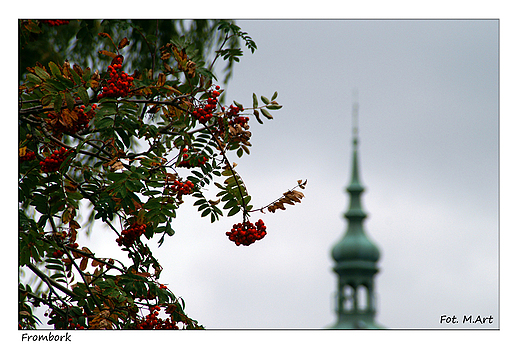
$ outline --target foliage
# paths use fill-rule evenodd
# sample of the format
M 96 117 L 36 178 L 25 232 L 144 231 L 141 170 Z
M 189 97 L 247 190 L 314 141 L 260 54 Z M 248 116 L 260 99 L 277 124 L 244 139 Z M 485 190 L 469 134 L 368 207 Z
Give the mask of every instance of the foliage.
M 97 38 L 98 33 L 103 32 L 107 33 L 112 37 L 127 37 L 129 41 L 129 47 L 125 55 L 128 69 L 147 68 L 155 72 L 155 68 L 160 64 L 158 43 L 166 43 L 172 40 L 181 41 L 188 45 L 191 51 L 202 57 L 212 58 L 212 54 L 225 40 L 227 52 L 241 55 L 240 38 L 244 39 L 247 46 L 253 51 L 256 47 L 253 41 L 246 37 L 247 33 L 239 33 L 240 29 L 230 20 L 201 19 L 185 20 L 142 20 L 105 19 L 105 20 L 33 21 L 28 20 L 20 21 L 20 39 L 19 44 L 20 72 L 19 76 L 21 81 L 25 72 L 25 67 L 34 66 L 37 61 L 46 66 L 50 61 L 61 62 L 67 59 L 81 66 L 99 66 L 103 63 L 103 59 L 98 53 L 104 46 Z M 224 83 L 228 82 L 232 74 L 232 69 L 236 59 L 226 60 Z M 206 67 L 212 62 L 208 61 Z M 224 30 L 219 30 L 222 25 Z
M 241 39 L 253 53 L 256 48 L 254 41 L 236 25 L 229 21 L 207 22 L 208 27 L 218 32 L 218 47 L 213 58 L 207 58 L 207 47 L 195 47 L 203 41 L 197 30 L 185 38 L 175 37 L 162 43 L 165 35 L 145 36 L 140 28 L 159 26 L 157 21 L 115 21 L 113 30 L 90 37 L 86 34 L 94 28 L 89 21 L 52 21 L 20 20 L 20 37 L 28 49 L 45 38 L 48 25 L 60 27 L 75 24 L 76 49 L 105 46 L 99 52 L 99 69 L 94 69 L 63 59 L 29 66 L 19 93 L 19 261 L 21 274 L 33 274 L 39 283 L 36 289 L 29 284 L 19 283 L 19 328 L 34 329 L 40 321 L 32 314 L 35 307 L 47 307 L 48 323 L 57 329 L 199 329 L 201 325 L 186 315 L 184 302 L 158 281 L 163 269 L 145 241 L 159 236 L 159 245 L 175 233 L 172 224 L 185 196 L 193 196 L 198 211 L 213 222 L 224 216 L 242 215 L 242 219 L 227 235 L 237 245 L 248 245 L 264 237 L 267 229 L 261 219 L 253 225 L 249 220 L 252 212 L 267 210 L 271 212 L 299 202 L 303 196 L 295 187 L 304 188 L 306 183 L 300 180 L 296 186 L 268 205 L 254 209 L 244 182 L 227 156 L 234 152 L 239 158 L 251 152 L 249 116 L 254 116 L 259 123 L 272 118 L 270 112 L 283 107 L 276 102 L 277 92 L 270 98 L 253 94 L 252 107 L 246 108 L 238 102 L 225 106 L 222 96 L 224 89 L 214 83 L 215 77 L 212 68 L 217 59 L 238 62 L 243 51 L 235 44 Z M 113 233 L 113 246 L 126 252 L 131 262 L 128 266 L 112 257 L 101 257 L 77 243 L 78 236 L 87 232 L 95 221 L 104 223 Z M 122 27 L 132 27 L 145 38 L 143 42 L 150 47 L 151 63 L 157 58 L 161 64 L 128 72 L 126 57 L 138 56 L 139 48 L 128 37 L 116 38 L 112 34 Z M 78 218 L 87 208 L 91 209 L 89 227 L 81 227 Z M 207 198 L 205 188 L 216 186 L 216 198 Z M 169 316 L 165 321 L 158 317 L 160 310 Z M 146 61 L 132 60 L 136 68 Z M 148 308 L 149 315 L 141 315 Z

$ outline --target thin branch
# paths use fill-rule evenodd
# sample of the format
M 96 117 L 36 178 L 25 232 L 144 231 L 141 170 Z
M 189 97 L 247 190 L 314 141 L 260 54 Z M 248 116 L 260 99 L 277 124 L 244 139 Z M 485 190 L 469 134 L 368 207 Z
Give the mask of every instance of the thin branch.
M 76 263 L 74 258 L 71 255 L 66 246 L 63 246 L 64 249 L 69 259 L 79 273 L 84 283 L 86 288 L 92 296 L 93 300 L 98 308 L 98 309 L 102 310 L 102 305 L 101 303 L 95 295 L 90 288 L 88 283 L 83 272 L 80 268 Z
M 284 194 L 277 199 L 273 201 L 267 205 L 264 206 L 260 208 L 249 211 L 251 212 L 262 211 L 267 208 L 284 198 L 285 198 Z M 301 186 L 302 185 L 298 184 L 288 191 L 291 192 L 295 190 L 295 189 L 299 187 L 301 188 Z
M 79 254 L 90 259 L 91 259 L 108 266 L 109 268 L 117 270 L 122 273 L 126 273 L 126 270 L 123 269 L 113 264 L 109 263 L 105 261 L 101 258 L 97 258 L 93 253 L 88 253 L 82 250 L 70 247 L 66 247 L 68 250 Z M 38 238 L 45 242 L 50 243 L 51 241 L 45 238 L 42 237 Z M 114 260 L 119 262 L 123 267 L 125 265 L 124 264 L 115 258 Z
M 31 263 L 27 263 L 26 265 L 41 279 L 50 287 L 54 287 L 71 297 L 77 297 L 75 293 L 55 281 L 51 279 L 44 273 Z
M 174 100 L 170 101 L 162 101 L 150 99 L 149 100 L 137 99 L 122 99 L 119 101 L 128 102 L 138 103 L 153 104 L 172 105 L 184 111 L 188 111 L 187 110 L 180 106 L 175 100 L 178 100 L 183 98 L 190 97 L 192 96 L 190 95 L 178 95 L 180 96 L 176 96 Z
M 60 314 L 63 317 L 65 317 L 67 313 L 65 312 L 60 308 L 56 305 L 55 305 L 51 302 L 50 301 L 40 297 L 34 293 L 24 290 L 23 290 L 19 288 L 19 292 L 26 294 L 27 294 L 27 296 L 35 300 L 40 303 L 42 303 L 48 306 L 53 309 L 56 313 Z
M 226 32 L 226 37 L 225 37 L 223 42 L 220 47 L 216 52 L 217 52 L 217 54 L 214 58 L 208 69 L 209 70 L 211 71 L 213 66 L 220 55 L 220 53 L 225 44 L 230 37 L 228 32 L 227 34 Z
M 94 148 L 95 148 L 101 152 L 102 152 L 108 156 L 111 156 L 111 154 L 103 147 L 98 146 L 94 144 L 93 144 L 91 140 L 86 140 L 85 142 L 85 138 L 77 134 L 73 134 L 67 133 L 67 135 L 78 139 L 84 142 Z M 84 151 L 87 152 L 89 151 Z
M 228 166 L 232 173 L 232 175 L 237 185 L 239 193 L 241 198 L 243 215 L 244 221 L 245 221 L 247 213 L 247 212 L 244 195 L 242 192 L 241 185 L 242 184 L 243 185 L 245 190 L 245 186 L 243 182 L 239 182 L 239 180 L 230 162 L 225 153 L 227 153 L 225 151 L 222 147 L 219 141 L 214 134 L 210 128 L 204 124 L 209 133 L 210 133 L 212 137 L 215 141 L 220 151 L 227 166 Z M 247 194 L 247 190 L 246 188 L 246 192 Z
M 39 106 L 30 107 L 25 109 L 21 109 L 19 110 L 19 114 L 23 114 L 21 115 L 27 114 L 44 112 L 49 111 L 54 111 L 54 107 L 43 107 L 43 105 L 39 105 Z M 85 104 L 81 101 L 74 103 L 74 106 L 80 106 Z M 89 103 L 91 103 L 90 100 Z

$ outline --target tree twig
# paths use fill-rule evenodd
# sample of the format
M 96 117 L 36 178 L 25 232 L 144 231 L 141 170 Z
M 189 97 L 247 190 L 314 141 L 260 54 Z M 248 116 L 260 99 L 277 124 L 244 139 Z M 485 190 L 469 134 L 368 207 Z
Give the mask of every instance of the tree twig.
M 77 297 L 77 295 L 72 291 L 63 286 L 57 282 L 51 279 L 44 273 L 31 263 L 27 263 L 27 266 L 41 279 L 50 287 L 52 286 L 53 287 L 57 289 L 71 297 Z

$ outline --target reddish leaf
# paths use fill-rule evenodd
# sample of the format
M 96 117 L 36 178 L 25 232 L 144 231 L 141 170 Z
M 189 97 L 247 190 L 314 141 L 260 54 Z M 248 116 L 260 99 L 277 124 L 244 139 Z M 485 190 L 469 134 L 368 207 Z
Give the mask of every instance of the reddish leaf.
M 122 49 L 123 48 L 129 44 L 129 41 L 126 37 L 124 38 L 120 41 L 118 45 L 118 49 Z
M 87 267 L 88 263 L 88 258 L 85 257 L 81 260 L 80 264 L 80 268 L 83 272 Z
M 108 56 L 112 58 L 116 58 L 117 56 L 117 54 L 115 53 L 104 50 L 100 50 L 99 53 L 103 55 Z

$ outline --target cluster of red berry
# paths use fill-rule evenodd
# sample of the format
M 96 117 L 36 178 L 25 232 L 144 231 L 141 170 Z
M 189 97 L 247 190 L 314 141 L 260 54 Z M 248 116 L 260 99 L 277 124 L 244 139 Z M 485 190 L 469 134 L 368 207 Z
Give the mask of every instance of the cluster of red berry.
M 247 246 L 253 243 L 258 240 L 262 239 L 266 234 L 266 227 L 263 221 L 260 219 L 254 224 L 250 223 L 252 222 L 247 221 L 243 223 L 234 224 L 232 230 L 229 232 L 225 232 L 231 241 L 234 241 L 237 246 L 241 244 Z
M 226 112 L 226 116 L 229 120 L 230 119 L 234 117 L 238 116 L 238 115 L 242 110 L 243 112 L 243 107 L 240 107 L 231 105 L 227 111 Z
M 239 116 L 239 113 L 243 111 L 243 107 L 239 107 L 237 106 L 231 105 L 225 113 L 225 117 L 228 121 L 228 124 L 234 127 L 239 125 L 243 128 L 247 128 L 246 125 L 249 121 L 249 117 L 245 117 Z M 227 127 L 224 126 L 224 118 L 218 118 L 217 122 L 218 126 L 216 131 L 217 135 L 222 136 L 226 133 Z
M 55 251 L 54 251 L 52 255 L 53 257 L 58 259 L 62 257 L 64 254 L 65 253 L 61 250 L 57 250 Z
M 70 21 L 68 20 L 40 20 L 41 23 L 44 23 L 50 26 L 56 26 L 69 24 Z
M 56 329 L 73 329 L 82 330 L 86 328 L 78 322 L 81 320 L 77 319 L 77 324 L 72 317 L 65 319 L 62 314 L 53 309 L 45 312 L 44 316 L 49 318 L 54 319 L 52 323 L 56 324 L 55 325 Z M 62 307 L 58 307 L 65 313 L 68 314 L 72 308 L 69 304 Z M 83 316 L 86 316 L 86 313 L 84 311 Z M 51 321 L 49 320 L 48 324 L 51 324 Z
M 26 152 L 24 156 L 20 156 L 19 159 L 20 162 L 29 161 L 34 160 L 36 158 L 36 154 L 32 151 L 28 151 L 30 152 Z
M 239 116 L 239 113 L 243 111 L 243 107 L 240 107 L 231 105 L 228 109 L 225 114 L 231 124 L 241 124 L 242 126 L 249 121 L 249 117 L 243 117 Z
M 103 92 L 97 97 L 100 99 L 104 97 L 111 97 L 115 98 L 120 97 L 126 97 L 128 94 L 134 78 L 130 76 L 126 73 L 121 70 L 122 66 L 123 58 L 122 56 L 118 56 L 113 60 L 112 65 L 108 65 L 108 70 L 110 78 L 103 87 Z
M 200 167 L 204 165 L 207 162 L 208 158 L 199 154 L 195 155 L 190 158 L 188 154 L 183 154 L 183 157 L 185 159 L 181 161 L 178 166 L 181 167 L 189 168 L 196 167 Z
M 200 123 L 205 123 L 210 120 L 217 106 L 217 99 L 220 94 L 219 90 L 221 86 L 216 86 L 216 90 L 211 91 L 211 97 L 206 100 L 206 104 L 202 107 L 197 108 L 193 112 L 193 116 L 195 116 Z
M 127 247 L 131 246 L 145 231 L 146 227 L 146 224 L 142 224 L 134 223 L 129 227 L 121 232 L 121 236 L 116 239 L 116 241 L 120 247 L 123 245 Z
M 68 321 L 69 322 L 67 330 L 68 329 L 73 329 L 80 330 L 84 330 L 85 328 L 84 326 L 78 323 L 74 323 L 72 318 L 69 318 Z
M 172 322 L 169 318 L 165 320 L 158 318 L 159 312 L 161 308 L 157 305 L 150 308 L 150 314 L 146 316 L 144 320 L 136 323 L 136 328 L 139 329 L 179 329 L 176 322 Z
M 67 156 L 72 150 L 68 150 L 63 147 L 60 149 L 54 151 L 51 155 L 47 157 L 42 161 L 40 163 L 41 171 L 48 173 L 58 171 L 61 165 Z
M 248 122 L 249 121 L 249 117 L 246 117 L 238 116 L 231 120 L 231 124 L 234 126 L 239 125 L 242 127 L 246 127 L 245 126 Z
M 172 194 L 176 194 L 179 196 L 190 194 L 192 192 L 194 185 L 191 181 L 182 182 L 178 180 L 174 180 L 173 184 L 169 186 L 168 187 L 168 191 Z
M 59 249 L 55 251 L 54 251 L 52 255 L 55 258 L 61 258 L 65 253 L 65 252 Z M 78 243 L 69 243 L 71 244 L 67 244 L 68 249 L 69 248 L 72 248 L 77 249 L 79 247 Z
M 74 127 L 71 133 L 75 133 L 86 128 L 93 117 L 94 117 L 97 106 L 96 104 L 92 104 L 92 106 L 90 110 L 85 113 L 85 106 L 81 105 L 77 110 L 78 119 L 74 125 Z M 74 110 L 76 111 L 76 107 Z

